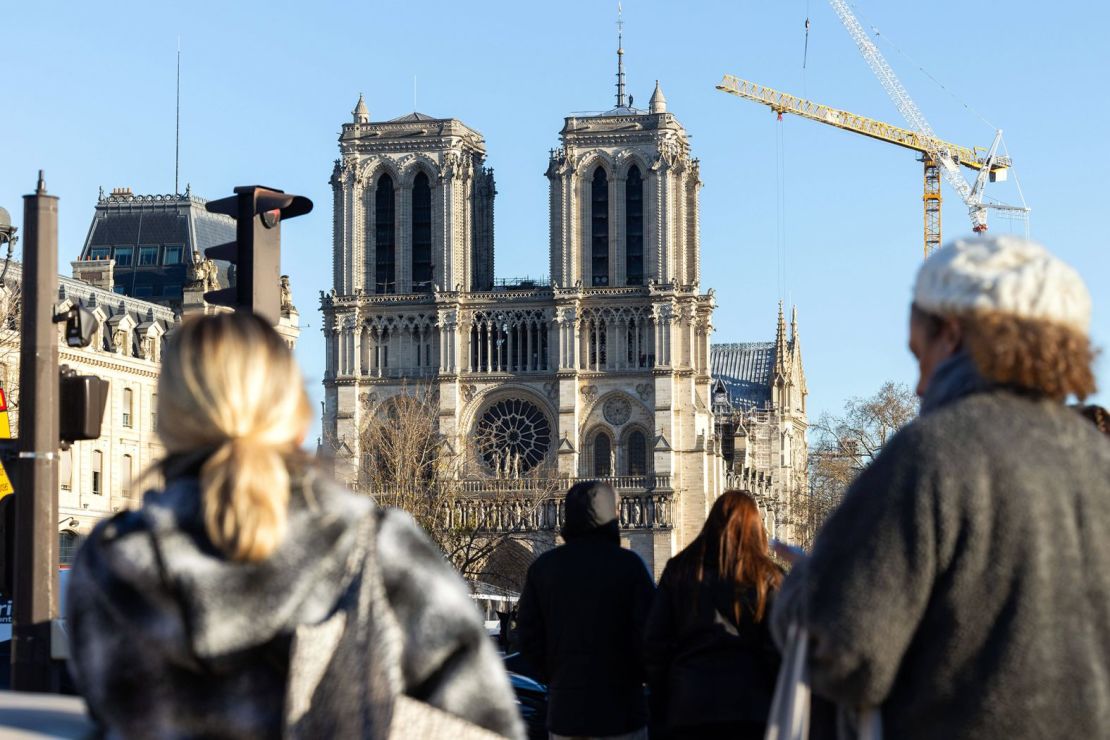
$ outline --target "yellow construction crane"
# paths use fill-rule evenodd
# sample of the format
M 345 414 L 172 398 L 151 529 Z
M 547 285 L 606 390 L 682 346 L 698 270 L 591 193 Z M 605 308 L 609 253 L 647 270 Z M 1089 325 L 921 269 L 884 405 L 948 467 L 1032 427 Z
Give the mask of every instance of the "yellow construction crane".
M 999 135 L 991 148 L 969 148 L 926 136 L 921 133 L 801 98 L 726 74 L 716 88 L 741 98 L 766 105 L 779 115 L 788 113 L 893 144 L 918 152 L 924 165 L 924 253 L 926 257 L 941 243 L 941 211 L 940 170 L 934 153 L 939 149 L 959 165 L 982 173 L 974 190 L 981 194 L 984 176 L 989 176 L 990 182 L 1003 181 L 1011 164 L 1010 157 L 996 155 Z M 985 203 L 967 203 L 972 210 L 973 230 L 980 231 L 986 230 L 985 217 L 976 221 L 976 210 L 984 207 L 1025 212 L 1026 208 Z

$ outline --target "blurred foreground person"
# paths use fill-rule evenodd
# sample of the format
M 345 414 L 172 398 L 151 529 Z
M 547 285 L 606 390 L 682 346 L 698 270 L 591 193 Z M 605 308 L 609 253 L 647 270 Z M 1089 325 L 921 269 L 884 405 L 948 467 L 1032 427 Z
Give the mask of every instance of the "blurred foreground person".
M 873 464 L 859 476 L 817 538 L 811 557 L 798 562 L 784 583 L 773 613 L 773 628 L 780 641 L 794 619 L 809 629 L 812 689 L 848 708 L 879 707 L 887 738 L 1104 738 L 1110 726 L 1110 447 L 1092 424 L 1063 403 L 1070 394 L 1082 399 L 1093 392 L 1090 296 L 1078 273 L 1038 245 L 1012 236 L 960 240 L 937 251 L 919 268 L 910 319 L 910 347 L 920 366 L 921 416 L 891 439 Z
M 463 583 L 406 513 L 381 509 L 322 478 L 298 452 L 312 415 L 299 371 L 284 341 L 260 318 L 243 312 L 188 318 L 172 336 L 158 384 L 158 432 L 167 453 L 163 466 L 165 490 L 146 494 L 141 509 L 120 514 L 98 525 L 77 556 L 70 579 L 68 602 L 72 673 L 93 714 L 116 737 L 238 738 L 289 737 L 381 738 L 408 735 L 403 721 L 415 711 L 472 729 L 476 724 L 510 738 L 523 735 L 508 681 Z
M 764 735 L 780 661 L 768 624 L 773 595 L 782 580 L 782 572 L 769 554 L 767 538 L 756 502 L 748 492 L 727 491 L 716 500 L 698 537 L 668 562 L 661 577 L 646 628 L 645 657 L 652 700 L 653 720 L 664 724 L 674 740 L 698 739 L 761 740 Z
M 548 686 L 548 728 L 552 738 L 611 738 L 647 740 L 647 714 L 641 653 L 643 629 L 654 591 L 653 581 L 639 555 L 621 547 L 617 514 L 617 495 L 612 487 L 602 482 L 581 482 L 569 489 L 565 500 L 564 544 L 536 558 L 528 571 L 517 617 L 519 650 Z
M 1110 413 L 1102 406 L 1092 404 L 1083 406 L 1079 409 L 1079 413 L 1094 424 L 1098 430 L 1105 435 L 1110 436 Z

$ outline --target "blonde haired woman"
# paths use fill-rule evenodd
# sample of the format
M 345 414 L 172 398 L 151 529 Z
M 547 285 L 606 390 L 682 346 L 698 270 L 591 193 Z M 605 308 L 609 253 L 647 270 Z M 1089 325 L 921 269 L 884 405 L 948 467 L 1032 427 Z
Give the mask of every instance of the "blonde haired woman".
M 94 715 L 112 734 L 125 737 L 384 737 L 405 733 L 396 723 L 415 705 L 451 723 L 461 719 L 511 738 L 522 734 L 509 683 L 463 584 L 406 514 L 382 510 L 322 478 L 299 452 L 312 415 L 299 372 L 287 346 L 265 322 L 249 313 L 191 317 L 174 333 L 158 384 L 158 433 L 168 453 L 163 463 L 166 488 L 146 494 L 141 509 L 120 514 L 98 526 L 76 558 L 68 588 L 71 670 Z

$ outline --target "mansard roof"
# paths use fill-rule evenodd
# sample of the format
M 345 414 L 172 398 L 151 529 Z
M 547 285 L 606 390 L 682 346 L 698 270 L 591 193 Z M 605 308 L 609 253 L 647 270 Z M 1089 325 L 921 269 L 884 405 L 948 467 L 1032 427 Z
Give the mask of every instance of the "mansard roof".
M 710 348 L 712 377 L 722 382 L 728 392 L 732 406 L 739 408 L 749 408 L 760 407 L 772 401 L 772 380 L 776 351 L 775 341 L 760 342 L 713 344 Z
M 90 249 L 98 246 L 181 245 L 187 248 L 186 255 L 196 249 L 202 252 L 205 248 L 235 240 L 236 234 L 235 220 L 228 216 L 210 213 L 205 209 L 206 199 L 192 195 L 188 189 L 185 194 L 167 195 L 135 195 L 128 189 L 114 189 L 107 197 L 102 192 L 96 206 L 94 218 L 82 251 L 82 258 L 86 258 Z

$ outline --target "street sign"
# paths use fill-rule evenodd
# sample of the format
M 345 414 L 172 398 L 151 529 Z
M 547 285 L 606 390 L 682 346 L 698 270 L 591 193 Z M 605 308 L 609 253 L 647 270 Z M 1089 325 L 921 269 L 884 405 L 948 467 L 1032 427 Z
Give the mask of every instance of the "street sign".
M 11 430 L 9 421 L 8 410 L 6 395 L 2 387 L 0 390 L 0 439 L 11 439 Z

